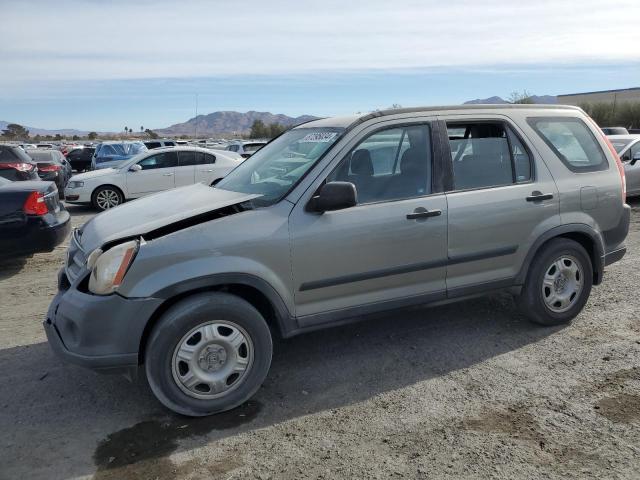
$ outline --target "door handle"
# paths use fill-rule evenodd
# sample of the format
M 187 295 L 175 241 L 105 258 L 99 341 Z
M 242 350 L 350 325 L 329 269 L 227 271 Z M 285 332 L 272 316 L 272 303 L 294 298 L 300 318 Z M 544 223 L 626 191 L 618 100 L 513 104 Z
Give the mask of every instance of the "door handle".
M 549 193 L 548 194 L 544 194 L 539 191 L 533 191 L 531 195 L 526 197 L 526 201 L 530 202 L 534 202 L 546 200 L 549 200 L 553 198 L 553 194 Z
M 201 172 L 213 172 L 213 170 L 211 169 L 207 169 L 209 170 L 201 170 Z
M 414 209 L 414 212 L 407 214 L 406 217 L 409 220 L 439 216 L 442 214 L 442 210 L 428 210 L 422 207 Z
M 171 173 L 167 173 L 163 174 L 163 176 L 172 176 L 175 174 Z

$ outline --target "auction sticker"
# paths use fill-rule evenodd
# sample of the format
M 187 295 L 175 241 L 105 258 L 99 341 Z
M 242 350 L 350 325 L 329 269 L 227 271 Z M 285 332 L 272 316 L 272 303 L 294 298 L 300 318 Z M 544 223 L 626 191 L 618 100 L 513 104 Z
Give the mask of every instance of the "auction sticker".
M 337 132 L 317 132 L 308 134 L 300 140 L 300 143 L 320 143 L 329 142 L 337 136 Z

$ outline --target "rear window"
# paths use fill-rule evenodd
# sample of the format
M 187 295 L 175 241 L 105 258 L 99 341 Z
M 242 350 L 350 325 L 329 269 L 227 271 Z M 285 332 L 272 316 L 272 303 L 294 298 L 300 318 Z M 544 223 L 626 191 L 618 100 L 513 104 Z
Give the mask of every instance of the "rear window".
M 536 132 L 554 152 L 567 168 L 575 172 L 585 172 L 605 170 L 608 168 L 606 157 L 600 145 L 593 134 L 584 122 L 577 118 L 559 117 L 552 118 L 529 118 L 528 122 Z

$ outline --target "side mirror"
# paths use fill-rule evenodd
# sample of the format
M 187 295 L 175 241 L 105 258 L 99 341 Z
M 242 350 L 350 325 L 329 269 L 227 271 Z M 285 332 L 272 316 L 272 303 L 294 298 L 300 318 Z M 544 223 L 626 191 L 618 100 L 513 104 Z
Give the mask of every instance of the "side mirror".
M 129 171 L 133 172 L 137 172 L 142 170 L 142 167 L 138 164 L 134 164 L 129 167 Z
M 310 204 L 310 210 L 321 213 L 327 211 L 333 211 L 352 207 L 357 205 L 357 191 L 355 185 L 349 182 L 335 182 L 325 183 L 319 190 L 318 195 L 314 196 Z

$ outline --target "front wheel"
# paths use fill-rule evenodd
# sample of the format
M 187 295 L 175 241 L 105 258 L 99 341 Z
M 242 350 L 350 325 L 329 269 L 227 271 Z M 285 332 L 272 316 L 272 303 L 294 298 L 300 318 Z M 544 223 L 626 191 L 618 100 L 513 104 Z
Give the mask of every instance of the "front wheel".
M 567 323 L 580 313 L 587 301 L 593 284 L 593 270 L 590 258 L 583 246 L 573 240 L 562 238 L 558 238 L 551 241 L 537 254 L 532 263 L 522 292 L 519 298 L 519 305 L 523 313 L 533 322 L 544 325 L 557 325 Z
M 203 416 L 225 411 L 240 405 L 254 395 L 264 380 L 270 367 L 272 352 L 272 340 L 269 328 L 263 317 L 250 303 L 229 293 L 199 293 L 174 305 L 165 313 L 154 328 L 147 344 L 145 356 L 145 369 L 151 389 L 160 402 L 174 412 L 189 416 Z
M 106 186 L 102 186 L 96 189 L 92 195 L 92 203 L 95 208 L 101 211 L 116 207 L 124 202 L 124 196 L 118 188 L 108 185 Z

